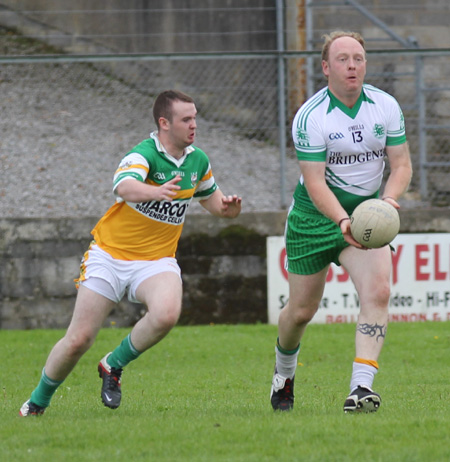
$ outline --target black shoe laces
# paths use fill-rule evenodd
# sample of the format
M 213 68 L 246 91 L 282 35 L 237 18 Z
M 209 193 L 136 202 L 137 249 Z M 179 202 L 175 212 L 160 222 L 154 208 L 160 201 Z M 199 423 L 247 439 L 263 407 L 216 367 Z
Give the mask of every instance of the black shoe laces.
M 122 369 L 111 368 L 111 372 L 107 375 L 106 382 L 107 380 L 107 386 L 108 390 L 115 391 L 119 389 L 120 381 L 122 373 Z
M 285 381 L 285 385 L 283 389 L 283 399 L 288 400 L 292 398 L 291 381 L 292 380 L 288 379 Z

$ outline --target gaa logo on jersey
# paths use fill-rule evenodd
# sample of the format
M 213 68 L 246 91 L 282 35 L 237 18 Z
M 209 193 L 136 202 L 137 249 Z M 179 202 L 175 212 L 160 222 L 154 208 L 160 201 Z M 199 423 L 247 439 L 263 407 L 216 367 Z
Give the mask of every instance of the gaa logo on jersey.
M 196 186 L 198 178 L 198 176 L 197 172 L 192 172 L 191 175 L 191 184 L 194 188 Z
M 337 140 L 345 138 L 345 137 L 341 132 L 337 132 L 335 133 L 330 133 L 329 135 L 329 139 L 332 140 Z
M 154 178 L 158 179 L 159 180 L 165 180 L 166 178 L 164 173 L 162 172 L 155 172 L 154 174 Z

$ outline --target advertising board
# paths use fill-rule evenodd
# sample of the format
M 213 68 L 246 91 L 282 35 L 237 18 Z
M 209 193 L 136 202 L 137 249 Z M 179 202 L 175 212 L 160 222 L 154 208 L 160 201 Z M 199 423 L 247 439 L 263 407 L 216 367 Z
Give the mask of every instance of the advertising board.
M 396 249 L 392 254 L 392 279 L 390 303 L 389 309 L 391 322 L 438 321 L 450 321 L 450 233 L 431 234 L 399 234 L 391 244 Z M 359 299 L 348 273 L 341 267 L 332 264 L 329 269 L 324 293 L 319 309 L 312 322 L 321 323 L 356 323 L 359 310 Z M 277 324 L 279 312 L 288 300 L 288 285 L 285 267 L 286 255 L 283 236 L 267 237 L 268 318 L 269 324 Z

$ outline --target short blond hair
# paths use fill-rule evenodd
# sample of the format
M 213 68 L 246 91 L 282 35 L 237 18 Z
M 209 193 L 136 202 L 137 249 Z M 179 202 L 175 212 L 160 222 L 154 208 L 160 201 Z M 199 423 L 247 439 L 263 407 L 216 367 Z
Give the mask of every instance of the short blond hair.
M 330 34 L 323 34 L 324 43 L 322 49 L 322 61 L 328 61 L 329 57 L 329 50 L 332 43 L 337 39 L 343 37 L 350 37 L 354 39 L 359 42 L 365 51 L 365 42 L 363 38 L 359 33 L 350 31 L 344 31 L 339 30 L 331 32 Z

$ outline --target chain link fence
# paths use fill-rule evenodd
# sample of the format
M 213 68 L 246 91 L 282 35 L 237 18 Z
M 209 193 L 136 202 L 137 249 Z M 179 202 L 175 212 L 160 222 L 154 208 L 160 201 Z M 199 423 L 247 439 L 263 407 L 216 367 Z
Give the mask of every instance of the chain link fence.
M 120 157 L 149 131 L 153 97 L 166 88 L 177 88 L 195 96 L 206 138 L 213 138 L 216 148 L 228 152 L 231 144 L 240 144 L 235 154 L 222 169 L 234 169 L 229 180 L 230 190 L 234 190 L 235 177 L 244 176 L 249 185 L 254 183 L 253 195 L 263 196 L 268 192 L 277 199 L 268 209 L 287 207 L 300 172 L 290 138 L 290 126 L 294 113 L 307 96 L 305 92 L 308 66 L 313 70 L 313 91 L 327 84 L 320 72 L 319 53 L 292 53 L 256 52 L 211 54 L 124 56 L 71 56 L 65 55 L 0 58 L 0 86 L 3 96 L 0 105 L 4 117 L 1 124 L 1 168 L 0 195 L 3 199 L 2 213 L 7 216 L 15 215 L 21 203 L 28 203 L 40 211 L 67 204 L 67 214 L 79 213 L 100 215 L 111 202 L 110 177 Z M 411 207 L 448 206 L 450 197 L 449 165 L 450 89 L 447 80 L 450 65 L 448 51 L 396 51 L 389 52 L 369 52 L 367 81 L 392 94 L 403 107 L 415 174 L 404 204 Z M 23 184 L 19 195 L 8 190 L 12 181 Z M 74 201 L 75 190 L 82 189 L 84 202 Z M 285 81 L 279 81 L 280 61 L 285 70 Z M 85 181 L 88 169 L 94 170 L 96 176 Z M 261 202 L 254 204 L 254 210 L 265 210 Z M 279 110 L 286 107 L 282 127 Z M 280 133 L 285 135 L 285 146 L 280 145 Z M 279 95 L 284 95 L 284 104 L 280 105 Z M 55 174 L 62 186 L 55 186 Z
M 448 181 L 450 170 L 450 88 L 447 77 L 450 67 L 449 54 L 448 50 L 427 50 L 407 51 L 397 50 L 388 52 L 368 52 L 368 58 L 366 82 L 383 90 L 395 97 L 402 108 L 405 118 L 407 137 L 410 147 L 414 171 L 413 179 L 407 196 L 410 206 L 432 205 L 447 207 L 450 203 L 450 185 Z M 321 60 L 319 54 L 303 60 L 313 68 L 312 79 L 312 87 L 315 92 L 324 86 L 326 82 L 321 72 Z M 298 59 L 302 59 L 302 54 L 296 54 L 295 58 L 290 58 L 287 65 L 288 69 L 297 67 Z M 292 79 L 287 85 L 288 94 L 295 87 Z M 292 109 L 289 117 L 290 121 L 295 109 Z
M 112 204 L 111 177 L 121 157 L 153 130 L 152 107 L 155 95 L 169 88 L 177 88 L 194 96 L 199 113 L 197 144 L 209 154 L 220 186 L 224 191 L 244 195 L 248 211 L 278 210 L 283 207 L 280 195 L 280 175 L 276 120 L 277 108 L 276 62 L 274 58 L 249 60 L 241 59 L 159 59 L 139 60 L 122 57 L 86 60 L 64 57 L 0 59 L 0 87 L 4 96 L 0 102 L 1 112 L 8 115 L 1 122 L 0 187 L 0 208 L 3 216 L 35 216 L 64 214 L 101 215 Z M 292 190 L 298 175 L 298 168 L 295 164 L 291 171 Z M 267 188 L 271 191 L 270 200 L 258 201 Z M 61 205 L 68 204 L 65 211 Z

